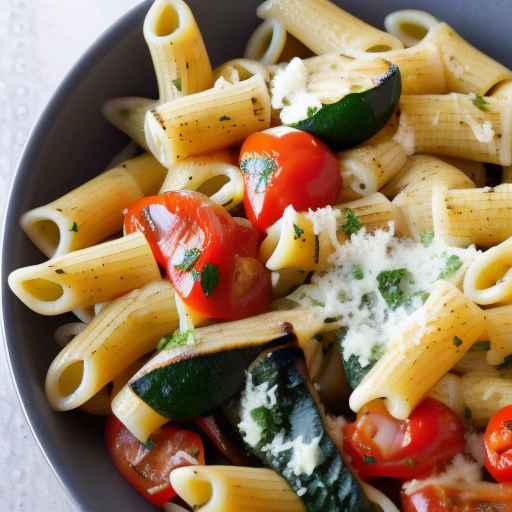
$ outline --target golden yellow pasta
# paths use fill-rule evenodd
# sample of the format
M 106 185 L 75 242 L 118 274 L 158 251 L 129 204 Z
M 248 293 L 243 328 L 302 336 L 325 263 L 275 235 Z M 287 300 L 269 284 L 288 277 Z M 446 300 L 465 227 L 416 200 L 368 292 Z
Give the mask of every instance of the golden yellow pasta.
M 490 343 L 490 347 L 487 353 L 487 362 L 492 365 L 498 365 L 503 363 L 506 357 L 512 353 L 512 305 L 506 305 L 502 306 L 494 307 L 485 310 L 486 320 L 486 331 L 488 339 Z
M 465 402 L 464 399 L 462 382 L 461 377 L 453 373 L 447 373 L 440 379 L 428 393 L 429 396 L 443 403 L 462 417 L 464 413 Z
M 282 24 L 275 19 L 269 18 L 259 25 L 248 40 L 244 56 L 249 59 L 257 60 L 264 64 L 274 64 L 278 62 L 282 54 L 286 44 L 287 36 L 286 30 Z

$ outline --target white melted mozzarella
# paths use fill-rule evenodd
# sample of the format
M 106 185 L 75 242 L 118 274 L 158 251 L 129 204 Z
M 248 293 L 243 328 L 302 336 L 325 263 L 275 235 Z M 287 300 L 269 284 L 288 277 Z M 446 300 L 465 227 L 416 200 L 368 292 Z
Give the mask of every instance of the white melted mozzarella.
M 478 254 L 475 248 L 462 249 L 449 247 L 435 240 L 427 247 L 416 241 L 395 237 L 393 225 L 391 223 L 388 230 L 381 229 L 369 234 L 363 228 L 344 244 L 338 245 L 330 260 L 332 266 L 328 271 L 315 273 L 309 285 L 302 285 L 288 297 L 303 307 L 317 306 L 324 318 L 334 318 L 347 329 L 343 344 L 344 359 L 348 360 L 353 355 L 358 356 L 360 365 L 364 367 L 377 358 L 377 354 L 385 349 L 391 339 L 411 316 L 412 312 L 419 309 L 428 293 L 447 267 L 448 257 L 459 258 L 462 269 Z M 406 304 L 392 310 L 379 291 L 377 278 L 381 272 L 403 269 L 407 272 L 399 287 L 409 299 Z M 332 230 L 332 222 L 324 218 L 325 228 Z

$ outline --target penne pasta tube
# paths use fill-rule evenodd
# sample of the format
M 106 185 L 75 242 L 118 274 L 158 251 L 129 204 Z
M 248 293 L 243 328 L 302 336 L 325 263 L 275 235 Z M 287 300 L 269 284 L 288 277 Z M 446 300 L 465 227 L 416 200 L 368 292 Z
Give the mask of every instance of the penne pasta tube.
M 144 131 L 144 121 L 146 113 L 153 108 L 158 103 L 150 99 L 138 97 L 121 97 L 109 100 L 102 106 L 102 112 L 105 118 L 113 125 L 128 136 L 141 147 L 147 150 L 147 146 Z
M 427 12 L 413 9 L 404 9 L 395 11 L 386 16 L 384 20 L 384 25 L 387 31 L 399 39 L 407 47 L 411 47 L 416 45 L 426 36 L 429 31 L 439 23 L 439 20 Z
M 270 127 L 270 99 L 266 84 L 260 75 L 256 75 L 251 78 L 232 85 L 228 84 L 224 87 L 211 89 L 166 103 L 160 105 L 146 114 L 145 127 L 146 139 L 149 147 L 155 156 L 164 166 L 168 167 L 179 160 L 202 153 L 231 146 L 240 142 L 251 133 Z
M 163 417 L 155 411 L 143 401 L 132 391 L 130 387 L 125 385 L 116 394 L 113 398 L 111 404 L 112 412 L 139 441 L 146 443 L 152 433 L 169 421 L 168 418 Z
M 449 189 L 456 188 L 474 188 L 475 185 L 471 179 L 454 165 L 440 158 L 428 155 L 414 155 L 408 159 L 407 163 L 395 177 L 391 179 L 387 185 L 381 189 L 381 192 L 389 198 L 393 198 L 399 195 L 403 190 L 425 190 L 430 189 L 435 185 L 443 186 Z
M 183 0 L 156 0 L 150 8 L 145 18 L 143 29 L 143 34 L 151 54 L 158 84 L 160 101 L 167 102 L 182 96 L 202 91 L 212 86 L 212 69 L 206 48 L 192 11 Z
M 23 215 L 20 222 L 22 228 L 35 245 L 48 257 L 59 256 L 94 245 L 121 231 L 123 223 L 123 210 L 142 196 L 156 194 L 164 179 L 166 170 L 150 155 L 146 154 L 126 161 L 115 168 L 103 173 L 50 203 L 33 209 Z
M 151 248 L 142 233 L 138 232 L 125 237 L 61 256 L 40 264 L 17 269 L 8 276 L 8 284 L 16 296 L 31 310 L 43 315 L 56 315 L 68 312 L 76 308 L 87 307 L 98 303 L 110 301 L 132 290 L 161 279 L 160 272 L 153 256 Z
M 494 307 L 485 310 L 486 320 L 486 330 L 490 345 L 487 355 L 487 362 L 491 365 L 498 365 L 503 363 L 508 355 L 512 354 L 512 305 L 506 305 L 502 306 Z
M 512 238 L 509 238 L 500 244 L 490 248 L 485 252 L 478 255 L 468 268 L 464 278 L 464 293 L 475 302 L 478 304 L 487 305 L 512 302 Z
M 511 143 L 512 139 L 512 103 L 500 99 L 458 94 L 444 95 L 403 95 L 400 101 L 400 124 L 395 139 L 412 149 L 416 153 L 426 153 L 463 158 L 476 161 L 508 165 L 512 163 Z
M 227 150 L 222 150 L 213 153 L 191 157 L 172 165 L 161 188 L 160 193 L 169 191 L 186 189 L 199 191 L 209 196 L 211 200 L 231 210 L 242 202 L 244 195 L 244 181 L 238 164 L 237 153 Z
M 281 476 L 271 469 L 233 466 L 199 466 L 195 465 L 173 469 L 170 476 L 171 485 L 178 495 L 191 507 L 198 512 L 305 512 L 304 504 Z
M 412 95 L 425 94 L 442 94 L 448 92 L 448 88 L 442 59 L 438 47 L 431 43 L 422 43 L 411 48 L 394 50 L 383 52 L 379 52 L 378 57 L 394 64 L 399 67 L 402 82 L 402 94 Z M 362 60 L 375 59 L 376 55 L 373 53 L 361 53 L 356 55 L 358 61 Z
M 232 84 L 235 84 L 241 81 L 251 78 L 255 75 L 261 75 L 265 82 L 270 82 L 270 76 L 269 67 L 258 61 L 245 58 L 238 58 L 225 62 L 214 70 L 213 74 L 215 83 L 216 83 L 218 87 L 220 77 Z
M 493 188 L 489 187 L 460 190 L 445 190 L 439 189 L 434 192 L 432 205 L 434 232 L 449 245 L 462 247 L 474 244 L 484 249 L 501 243 L 512 235 L 512 225 L 509 220 L 512 212 L 512 184 L 503 184 Z
M 287 38 L 286 30 L 282 24 L 275 19 L 270 18 L 262 22 L 251 35 L 247 43 L 244 57 L 248 59 L 256 60 L 266 65 L 277 63 L 285 47 Z
M 493 369 L 487 361 L 487 354 L 483 351 L 478 351 L 470 350 L 465 353 L 463 357 L 457 362 L 452 370 L 458 374 L 464 374 L 473 371 L 489 371 Z M 486 335 L 485 330 L 481 337 L 483 339 Z M 486 326 L 487 324 L 487 318 L 486 320 Z
M 398 174 L 407 161 L 407 155 L 402 146 L 393 140 L 389 140 L 378 144 L 362 146 L 339 153 L 337 157 L 340 170 L 343 176 L 343 185 L 339 199 L 355 195 L 357 197 L 370 195 L 377 192 L 394 177 Z
M 154 349 L 161 337 L 173 331 L 178 326 L 178 317 L 174 301 L 174 292 L 171 285 L 165 281 L 157 281 L 134 291 L 114 301 L 101 311 L 99 315 L 56 356 L 48 370 L 45 387 L 47 396 L 53 408 L 60 411 L 70 410 L 80 406 L 86 402 L 108 383 L 112 381 L 140 357 Z
M 277 19 L 285 28 L 291 34 L 317 54 L 334 53 L 336 52 L 351 56 L 356 51 L 382 51 L 401 48 L 402 44 L 398 39 L 365 23 L 327 0 L 274 0 L 262 2 L 257 11 L 258 16 L 265 19 L 272 18 Z
M 380 192 L 360 199 L 339 205 L 334 208 L 322 209 L 319 214 L 311 214 L 297 212 L 290 206 L 285 211 L 283 217 L 267 230 L 267 235 L 260 248 L 260 258 L 270 270 L 277 271 L 289 268 L 309 271 L 327 269 L 329 256 L 334 252 L 337 244 L 346 240 L 346 235 L 341 226 L 346 222 L 347 210 L 351 210 L 361 224 L 369 230 L 373 230 L 389 226 L 389 222 L 395 222 L 398 231 L 403 233 L 401 217 L 397 209 Z M 315 229 L 315 215 L 317 218 L 316 222 L 321 222 L 319 215 L 325 215 L 324 223 L 328 223 L 328 229 Z
M 279 58 L 278 62 L 287 62 L 291 61 L 294 57 L 298 57 L 304 59 L 312 56 L 313 52 L 308 48 L 304 44 L 291 34 L 287 33 L 285 46 Z
M 462 382 L 461 377 L 453 373 L 448 373 L 440 379 L 428 393 L 429 396 L 443 403 L 455 412 L 461 417 L 463 417 L 465 404 L 464 399 Z
M 440 159 L 462 171 L 473 183 L 477 188 L 485 186 L 487 181 L 487 172 L 483 163 L 459 158 L 443 156 Z M 474 187 L 456 186 L 451 188 L 472 188 Z
M 466 406 L 471 413 L 471 419 L 476 425 L 485 426 L 494 414 L 504 407 L 512 403 L 512 380 L 500 376 L 496 370 L 491 370 L 486 372 L 480 372 L 476 371 L 465 374 L 462 378 L 463 395 Z
M 511 71 L 471 45 L 445 23 L 440 23 L 430 29 L 424 41 L 434 44 L 439 48 L 444 64 L 448 87 L 449 91 L 464 93 L 473 93 L 484 95 L 495 85 L 503 80 L 510 79 L 512 75 Z
M 351 394 L 349 402 L 351 409 L 357 412 L 367 403 L 377 398 L 384 397 L 386 406 L 391 415 L 399 419 L 406 419 L 414 408 L 428 392 L 456 363 L 479 337 L 485 329 L 485 319 L 482 311 L 451 283 L 438 280 L 425 304 L 410 316 L 393 339 L 385 353 Z
M 512 77 L 499 83 L 491 90 L 489 95 L 493 97 L 503 99 L 508 101 L 512 100 Z

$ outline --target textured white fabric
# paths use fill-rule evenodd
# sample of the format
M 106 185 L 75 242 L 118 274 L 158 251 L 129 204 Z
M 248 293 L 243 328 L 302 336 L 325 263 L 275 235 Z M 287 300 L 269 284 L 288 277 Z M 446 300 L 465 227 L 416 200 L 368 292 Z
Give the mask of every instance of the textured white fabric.
M 31 126 L 64 75 L 83 52 L 111 23 L 129 9 L 137 4 L 140 0 L 0 0 L 0 190 L 5 191 L 10 183 L 15 167 Z M 74 510 L 65 493 L 56 480 L 34 441 L 20 409 L 6 366 L 4 352 L 0 347 L 0 475 L 0 510 L 12 512 L 69 512 Z M 6 196 L 3 191 L 0 195 L 0 217 L 2 219 Z

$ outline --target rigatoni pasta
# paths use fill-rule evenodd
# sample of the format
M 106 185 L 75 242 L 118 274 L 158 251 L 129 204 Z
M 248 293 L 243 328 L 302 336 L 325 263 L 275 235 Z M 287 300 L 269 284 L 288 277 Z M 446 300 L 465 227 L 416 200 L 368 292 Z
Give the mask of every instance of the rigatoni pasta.
M 270 18 L 260 24 L 248 40 L 244 56 L 249 59 L 257 60 L 265 64 L 273 64 L 277 63 L 285 47 L 287 39 L 287 34 L 283 25 L 275 19 Z

